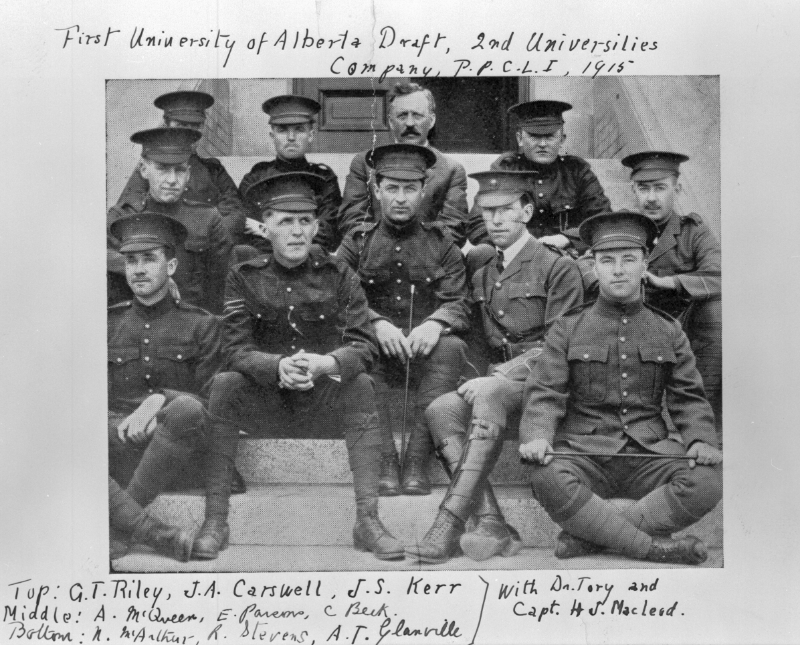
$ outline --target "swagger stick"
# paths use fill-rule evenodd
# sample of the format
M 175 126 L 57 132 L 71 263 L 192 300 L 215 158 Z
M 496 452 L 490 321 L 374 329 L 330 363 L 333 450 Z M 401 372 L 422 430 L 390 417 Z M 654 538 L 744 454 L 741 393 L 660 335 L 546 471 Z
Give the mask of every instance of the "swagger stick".
M 667 459 L 690 460 L 696 459 L 696 457 L 691 457 L 687 455 L 680 455 L 653 453 L 616 453 L 610 454 L 606 453 L 563 451 L 547 452 L 545 456 L 552 456 L 553 458 L 574 457 L 592 457 L 615 458 L 636 458 L 659 459 Z M 536 463 L 531 460 L 520 458 L 521 462 L 525 464 Z
M 407 413 L 409 393 L 410 375 L 410 369 L 411 359 L 409 356 L 406 360 L 405 385 L 404 390 L 404 397 L 402 417 L 400 456 L 400 473 L 402 481 L 405 458 L 406 437 L 407 423 Z M 413 323 L 413 311 L 414 305 L 415 285 L 411 283 L 410 290 L 409 323 L 408 329 L 410 334 Z

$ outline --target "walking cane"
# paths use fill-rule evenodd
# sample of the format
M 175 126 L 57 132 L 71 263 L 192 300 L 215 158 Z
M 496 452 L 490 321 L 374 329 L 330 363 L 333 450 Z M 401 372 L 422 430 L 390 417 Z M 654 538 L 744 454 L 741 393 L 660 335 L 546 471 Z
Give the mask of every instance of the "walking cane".
M 405 458 L 406 437 L 407 423 L 407 413 L 409 394 L 410 371 L 411 360 L 409 356 L 406 361 L 404 396 L 401 431 L 400 462 L 400 473 L 402 481 Z M 414 305 L 415 285 L 411 283 L 410 290 L 409 325 L 409 334 L 413 324 L 413 311 Z
M 552 456 L 553 458 L 584 457 L 619 458 L 632 458 L 665 459 L 692 460 L 697 458 L 686 455 L 679 455 L 655 453 L 612 453 L 614 454 L 591 452 L 561 451 L 556 451 L 552 452 L 547 452 L 545 456 Z M 520 460 L 522 464 L 531 464 L 536 462 L 521 457 Z

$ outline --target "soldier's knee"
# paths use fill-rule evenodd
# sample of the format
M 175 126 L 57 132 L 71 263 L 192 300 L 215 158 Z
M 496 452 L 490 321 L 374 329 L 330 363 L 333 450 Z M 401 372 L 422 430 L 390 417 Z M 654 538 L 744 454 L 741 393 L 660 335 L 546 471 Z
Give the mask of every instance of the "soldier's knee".
M 531 468 L 530 479 L 533 496 L 552 517 L 564 518 L 569 516 L 587 501 L 592 491 L 585 490 L 579 478 L 566 460 L 555 460 L 546 466 L 536 465 Z
M 425 419 L 431 434 L 437 446 L 441 444 L 443 440 L 454 434 L 466 435 L 464 411 L 470 407 L 457 392 L 451 392 L 440 396 L 431 403 L 425 411 Z
M 212 380 L 210 397 L 212 401 L 217 400 L 226 400 L 234 396 L 236 392 L 244 388 L 248 383 L 247 379 L 239 372 L 220 372 L 215 375 Z
M 163 431 L 168 435 L 174 437 L 193 435 L 200 431 L 205 421 L 206 411 L 202 403 L 195 398 L 187 395 L 180 395 L 171 401 L 163 410 Z
M 692 471 L 693 475 L 691 489 L 695 503 L 703 512 L 707 512 L 713 509 L 720 501 L 723 495 L 721 470 L 717 467 L 703 466 L 696 466 Z
M 466 350 L 466 342 L 457 336 L 450 335 L 441 336 L 436 346 L 429 357 L 433 360 L 442 360 L 454 363 L 460 367 L 461 363 L 464 359 Z
M 488 244 L 482 243 L 470 249 L 465 258 L 465 262 L 467 275 L 471 277 L 476 271 L 490 262 L 495 257 L 495 248 Z

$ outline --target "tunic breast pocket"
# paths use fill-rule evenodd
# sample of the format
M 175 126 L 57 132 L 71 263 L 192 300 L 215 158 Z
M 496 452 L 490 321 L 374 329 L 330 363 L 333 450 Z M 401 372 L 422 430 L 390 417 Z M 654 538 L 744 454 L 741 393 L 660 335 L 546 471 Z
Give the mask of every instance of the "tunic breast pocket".
M 388 292 L 388 284 L 391 278 L 389 269 L 379 268 L 360 267 L 359 270 L 359 276 L 370 306 L 375 309 L 381 310 L 390 305 L 390 296 Z
M 536 283 L 510 283 L 506 286 L 508 303 L 503 322 L 508 329 L 516 333 L 523 334 L 531 330 L 541 327 L 544 323 L 546 303 L 546 293 L 543 285 Z
M 108 352 L 108 363 L 109 375 L 112 381 L 118 385 L 125 385 L 134 379 L 139 379 L 139 369 L 140 349 L 137 345 L 133 347 L 109 347 Z
M 567 359 L 570 367 L 570 383 L 571 393 L 582 401 L 599 402 L 605 399 L 607 391 L 607 378 L 608 346 L 573 346 L 569 348 Z
M 168 386 L 173 389 L 184 390 L 191 390 L 193 382 L 192 376 L 194 361 L 197 355 L 197 347 L 183 345 L 171 345 L 156 348 L 154 370 L 158 379 L 157 384 Z
M 412 266 L 409 270 L 409 275 L 411 282 L 422 287 L 435 285 L 438 281 L 444 277 L 446 273 L 444 268 L 440 266 Z
M 667 377 L 677 360 L 673 351 L 670 347 L 653 345 L 642 345 L 638 347 L 641 363 L 641 394 L 645 400 L 657 402 L 661 400 Z

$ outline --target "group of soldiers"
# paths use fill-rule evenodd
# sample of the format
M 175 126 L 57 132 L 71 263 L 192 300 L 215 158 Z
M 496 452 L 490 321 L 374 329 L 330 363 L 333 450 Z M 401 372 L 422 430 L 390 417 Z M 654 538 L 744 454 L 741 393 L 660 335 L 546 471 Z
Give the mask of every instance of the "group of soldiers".
M 503 153 L 487 171 L 470 175 L 480 184 L 472 210 L 467 209 L 467 174 L 458 162 L 432 147 L 427 138 L 437 119 L 432 93 L 415 83 L 400 83 L 389 94 L 389 123 L 396 142 L 354 155 L 342 194 L 332 169 L 306 160 L 320 106 L 306 96 L 277 96 L 263 103 L 277 158 L 255 165 L 237 187 L 220 162 L 195 153 L 213 97 L 200 92 L 175 92 L 157 98 L 164 125 L 130 137 L 143 148 L 139 164 L 108 216 L 109 483 L 113 559 L 137 541 L 178 559 L 214 559 L 229 545 L 229 495 L 244 488 L 234 465 L 241 432 L 258 438 L 303 428 L 346 440 L 355 494 L 354 547 L 384 559 L 412 558 L 424 563 L 441 563 L 462 552 L 474 560 L 517 554 L 523 545 L 519 534 L 506 520 L 488 482 L 508 430 L 519 432 L 521 458 L 529 462 L 533 495 L 560 527 L 555 556 L 565 558 L 608 550 L 648 561 L 699 564 L 708 556 L 700 539 L 671 537 L 712 510 L 721 498 L 721 327 L 719 243 L 698 215 L 675 212 L 682 154 L 649 150 L 623 158 L 640 211 L 614 211 L 586 160 L 562 154 L 566 102 L 534 101 L 513 106 L 519 152 Z M 377 510 L 380 495 L 429 495 L 428 464 L 435 452 L 451 481 L 434 523 L 421 542 L 405 546 L 382 524 Z M 193 463 L 200 463 L 206 494 L 205 521 L 195 536 L 150 517 L 146 507 Z M 399 386 L 405 393 L 400 456 L 377 390 Z M 630 497 L 635 502 L 621 510 L 610 497 Z M 474 374 L 483 359 L 489 371 Z

